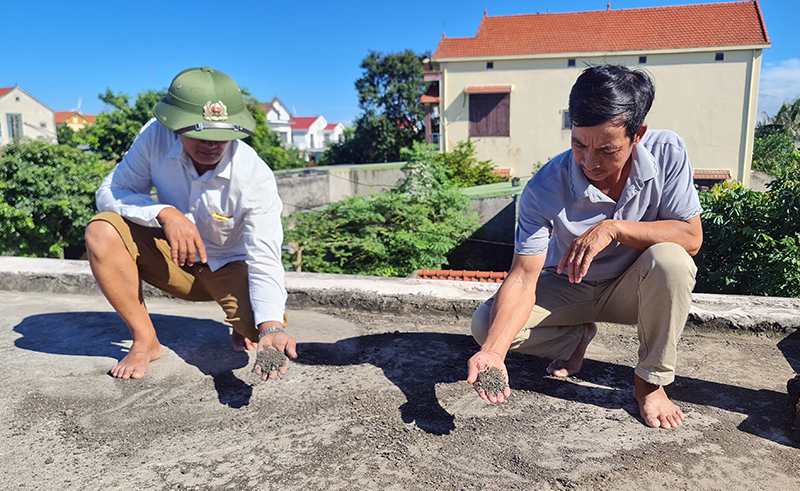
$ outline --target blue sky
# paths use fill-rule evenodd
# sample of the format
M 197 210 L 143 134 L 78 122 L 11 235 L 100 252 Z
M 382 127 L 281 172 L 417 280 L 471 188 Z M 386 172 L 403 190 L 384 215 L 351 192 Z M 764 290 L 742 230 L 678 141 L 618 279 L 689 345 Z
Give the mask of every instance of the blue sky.
M 227 73 L 261 100 L 268 101 L 277 95 L 296 116 L 322 115 L 330 122 L 350 123 L 360 112 L 354 83 L 361 75 L 360 62 L 372 50 L 388 53 L 411 49 L 419 53 L 435 50 L 443 31 L 450 37 L 474 36 L 485 8 L 492 15 L 599 10 L 606 9 L 606 0 L 494 1 L 455 0 L 386 2 L 311 0 L 306 2 L 242 0 L 235 2 L 200 0 L 185 2 L 144 0 L 6 1 L 0 2 L 0 88 L 17 85 L 57 112 L 75 109 L 80 99 L 82 113 L 96 114 L 106 109 L 97 96 L 108 88 L 134 96 L 145 89 L 164 90 L 176 74 L 185 68 L 207 65 Z M 795 35 L 800 12 L 800 0 L 761 0 L 761 4 L 772 44 L 763 54 L 759 112 L 774 114 L 782 102 L 800 96 L 800 43 Z M 702 2 L 659 0 L 611 0 L 612 9 L 688 4 Z

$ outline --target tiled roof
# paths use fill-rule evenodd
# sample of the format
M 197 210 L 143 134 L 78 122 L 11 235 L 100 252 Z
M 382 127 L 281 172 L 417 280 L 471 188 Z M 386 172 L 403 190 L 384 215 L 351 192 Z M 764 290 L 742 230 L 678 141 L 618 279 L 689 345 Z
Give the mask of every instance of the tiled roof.
M 326 131 L 331 131 L 335 129 L 340 123 L 329 123 L 325 128 Z
M 512 89 L 512 85 L 503 85 L 501 86 L 469 86 L 465 89 L 465 93 L 469 94 L 492 93 L 509 93 Z
M 321 117 L 319 115 L 314 117 L 295 117 L 291 119 L 296 123 L 292 125 L 292 130 L 305 130 L 309 129 L 312 124 Z
M 9 87 L 5 88 L 0 88 L 0 97 L 1 97 L 14 88 L 15 87 Z
M 490 171 L 490 173 L 498 175 L 504 178 L 510 178 L 512 173 L 512 169 L 510 168 L 495 168 Z
M 770 43 L 763 17 L 757 1 L 736 2 L 630 9 L 483 17 L 476 36 L 467 38 L 450 38 L 442 37 L 432 59 L 493 56 L 527 55 L 553 53 L 587 53 L 743 46 L 764 46 Z
M 418 279 L 441 280 L 479 282 L 498 283 L 502 283 L 508 273 L 504 272 L 472 271 L 454 270 L 418 270 L 416 278 Z
M 693 178 L 696 180 L 726 180 L 731 179 L 731 175 L 730 170 L 724 169 L 716 170 L 718 169 L 693 169 Z
M 62 124 L 75 114 L 88 121 L 93 124 L 95 123 L 95 115 L 84 115 L 79 112 L 75 111 L 62 111 L 60 112 L 54 112 L 54 119 L 56 124 Z

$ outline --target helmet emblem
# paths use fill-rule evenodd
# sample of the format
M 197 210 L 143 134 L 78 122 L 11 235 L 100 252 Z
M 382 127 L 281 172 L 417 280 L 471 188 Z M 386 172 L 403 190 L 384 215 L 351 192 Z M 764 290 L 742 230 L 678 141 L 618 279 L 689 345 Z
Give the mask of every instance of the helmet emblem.
M 228 119 L 227 107 L 225 105 L 222 101 L 213 102 L 209 100 L 204 107 L 204 119 L 210 121 L 224 121 Z

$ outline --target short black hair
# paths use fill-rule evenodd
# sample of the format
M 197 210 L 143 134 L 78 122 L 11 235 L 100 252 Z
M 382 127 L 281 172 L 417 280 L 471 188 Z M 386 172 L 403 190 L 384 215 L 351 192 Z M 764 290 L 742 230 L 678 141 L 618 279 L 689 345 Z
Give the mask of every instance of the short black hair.
M 642 126 L 654 100 L 655 88 L 651 77 L 643 70 L 630 68 L 623 66 L 605 64 L 586 68 L 578 78 L 571 90 L 569 98 L 569 117 L 572 125 L 580 127 L 596 126 L 612 121 L 616 121 L 625 126 L 627 136 L 632 140 Z

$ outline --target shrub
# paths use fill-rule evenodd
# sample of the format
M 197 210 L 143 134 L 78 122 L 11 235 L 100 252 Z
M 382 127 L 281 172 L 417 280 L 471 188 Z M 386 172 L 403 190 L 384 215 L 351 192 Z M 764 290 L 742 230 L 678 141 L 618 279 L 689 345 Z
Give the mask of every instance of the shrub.
M 110 170 L 109 165 L 98 156 L 86 153 L 70 146 L 49 144 L 44 142 L 22 139 L 11 143 L 5 147 L 5 153 L 0 160 L 0 217 L 4 225 L 0 229 L 0 254 L 59 258 L 65 246 L 82 244 L 86 225 L 96 211 L 94 193 Z
M 726 183 L 699 194 L 703 206 L 704 244 L 695 259 L 698 269 L 696 290 L 700 292 L 791 297 L 800 297 L 800 172 L 796 167 L 769 184 L 769 190 L 764 193 L 751 190 L 738 183 Z
M 471 235 L 478 225 L 475 215 L 467 215 L 470 201 L 445 178 L 444 171 L 424 144 L 416 144 L 412 150 L 404 152 L 408 162 L 404 168 L 406 179 L 395 189 L 367 197 L 355 196 L 333 204 L 324 210 L 294 214 L 287 219 L 285 229 L 286 241 L 294 251 L 284 255 L 284 266 L 298 271 L 373 275 L 380 276 L 406 276 L 418 269 L 437 269 L 447 262 L 447 253 Z

